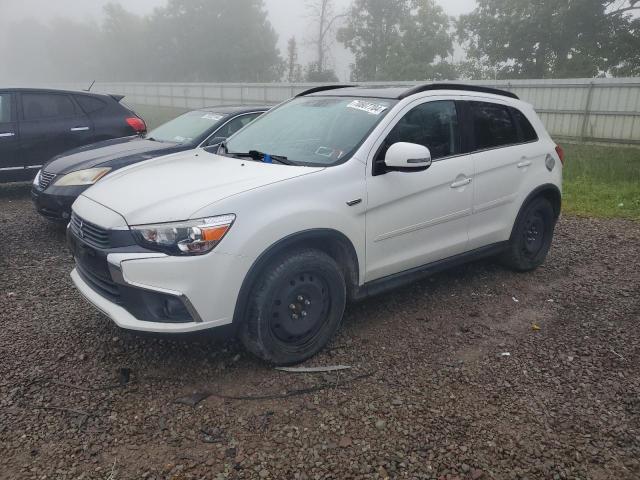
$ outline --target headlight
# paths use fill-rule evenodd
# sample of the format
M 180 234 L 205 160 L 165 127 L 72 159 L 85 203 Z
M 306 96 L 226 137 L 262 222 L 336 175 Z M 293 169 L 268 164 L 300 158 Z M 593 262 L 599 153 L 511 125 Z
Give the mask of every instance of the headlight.
M 234 223 L 236 216 L 231 214 L 208 218 L 182 222 L 164 224 L 135 226 L 131 227 L 132 231 L 137 242 L 150 249 L 164 252 L 171 255 L 200 255 L 210 252 L 224 237 Z
M 36 175 L 33 181 L 33 185 L 35 186 L 39 186 L 40 179 L 42 170 L 39 170 Z
M 56 186 L 73 186 L 92 185 L 110 172 L 112 168 L 105 167 L 101 168 L 94 168 L 72 172 L 61 177 L 55 183 Z

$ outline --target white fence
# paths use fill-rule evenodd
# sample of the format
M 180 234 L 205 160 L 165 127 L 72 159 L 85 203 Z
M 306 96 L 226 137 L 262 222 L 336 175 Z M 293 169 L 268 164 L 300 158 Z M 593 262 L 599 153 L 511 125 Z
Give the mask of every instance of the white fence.
M 554 136 L 594 141 L 626 143 L 640 143 L 640 78 L 619 78 L 615 79 L 524 80 L 483 82 L 479 81 L 466 83 L 502 88 L 514 92 L 522 99 L 534 105 L 550 133 Z M 93 86 L 94 91 L 126 95 L 126 102 L 139 105 L 149 105 L 187 109 L 192 109 L 219 104 L 277 104 L 317 84 L 224 84 L 202 83 L 98 83 Z M 394 85 L 413 85 L 417 82 L 395 82 Z M 75 84 L 74 88 L 81 89 L 87 86 Z

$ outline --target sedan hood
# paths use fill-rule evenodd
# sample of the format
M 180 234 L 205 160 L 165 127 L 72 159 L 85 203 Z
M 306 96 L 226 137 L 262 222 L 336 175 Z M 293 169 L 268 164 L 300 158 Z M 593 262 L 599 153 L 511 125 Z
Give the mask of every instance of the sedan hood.
M 122 215 L 129 225 L 138 225 L 188 220 L 196 212 L 209 205 L 229 197 L 267 185 L 323 170 L 322 168 L 291 166 L 264 163 L 215 155 L 202 150 L 196 150 L 173 155 L 129 167 L 111 174 L 83 193 L 87 197 Z M 222 214 L 234 212 L 218 212 Z
M 53 159 L 44 166 L 45 171 L 58 175 L 99 166 L 105 166 L 117 169 L 134 163 L 183 150 L 190 147 L 185 145 L 147 140 L 137 136 L 109 140 L 89 145 L 69 151 Z

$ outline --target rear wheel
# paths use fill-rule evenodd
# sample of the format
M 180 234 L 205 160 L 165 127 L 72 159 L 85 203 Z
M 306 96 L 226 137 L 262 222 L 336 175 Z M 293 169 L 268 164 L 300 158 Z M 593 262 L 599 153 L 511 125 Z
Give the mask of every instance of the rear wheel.
M 542 196 L 534 199 L 525 206 L 515 225 L 508 247 L 501 259 L 505 265 L 517 271 L 530 271 L 541 265 L 545 260 L 552 243 L 556 220 L 554 210 L 550 202 Z
M 302 362 L 319 352 L 329 341 L 340 325 L 346 302 L 346 289 L 344 277 L 336 262 L 324 252 L 309 249 L 299 251 L 278 258 L 265 268 L 251 292 L 247 315 L 242 330 L 241 338 L 246 348 L 261 359 L 279 365 L 288 365 Z

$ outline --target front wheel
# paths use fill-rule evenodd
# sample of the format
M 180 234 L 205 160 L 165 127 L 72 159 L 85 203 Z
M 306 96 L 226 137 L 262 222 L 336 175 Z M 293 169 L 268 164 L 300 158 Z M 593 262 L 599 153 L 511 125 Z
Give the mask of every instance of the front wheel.
M 555 212 L 550 202 L 542 197 L 538 197 L 527 204 L 521 213 L 514 228 L 508 247 L 501 259 L 505 265 L 517 271 L 530 271 L 541 265 L 545 260 L 551 246 L 556 222 Z
M 244 324 L 241 331 L 241 338 L 245 348 L 261 359 L 277 365 L 289 365 L 299 363 L 315 355 L 326 345 L 337 330 L 342 320 L 346 302 L 346 289 L 344 277 L 341 270 L 333 259 L 322 251 L 306 248 L 278 258 L 269 264 L 263 271 L 252 290 Z

